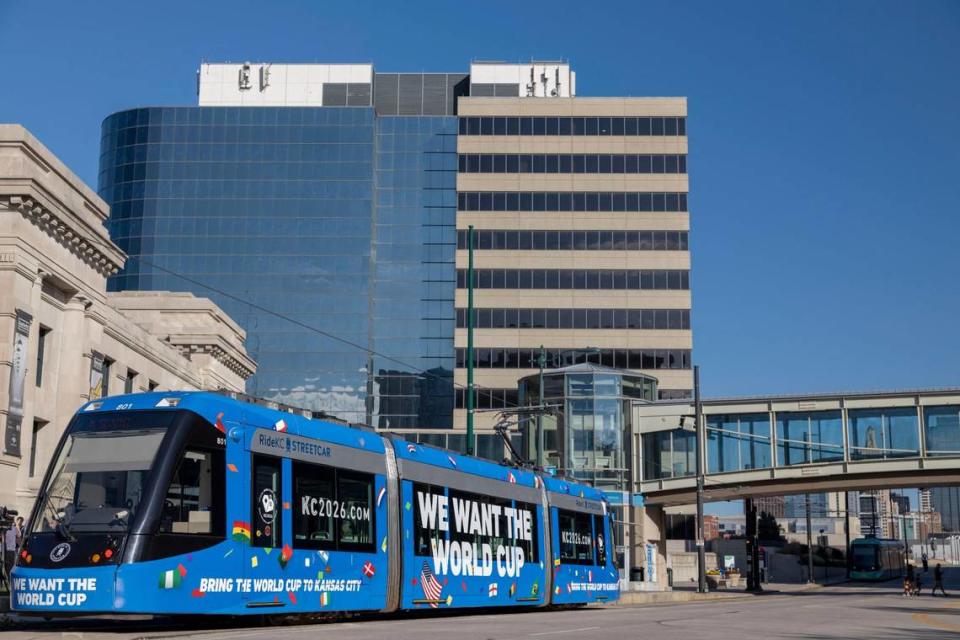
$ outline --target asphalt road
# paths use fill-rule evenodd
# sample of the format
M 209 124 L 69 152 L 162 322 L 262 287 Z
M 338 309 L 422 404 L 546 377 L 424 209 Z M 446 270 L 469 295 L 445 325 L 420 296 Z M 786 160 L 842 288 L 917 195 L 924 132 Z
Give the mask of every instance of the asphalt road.
M 335 637 L 349 636 L 350 640 L 548 640 L 570 638 L 578 640 L 653 639 L 689 639 L 731 640 L 780 638 L 798 640 L 842 639 L 903 640 L 960 637 L 960 569 L 950 569 L 947 574 L 947 591 L 954 590 L 954 598 L 930 597 L 929 591 L 918 597 L 902 598 L 899 586 L 890 582 L 882 585 L 846 584 L 814 590 L 672 605 L 625 606 L 546 612 L 500 613 L 477 615 L 433 617 L 408 617 L 290 626 L 280 628 L 215 625 L 198 628 L 119 625 L 66 628 L 60 625 L 38 624 L 33 627 L 4 633 L 4 639 L 53 638 L 82 640 L 193 637 L 203 640 L 256 639 L 312 640 L 320 636 Z

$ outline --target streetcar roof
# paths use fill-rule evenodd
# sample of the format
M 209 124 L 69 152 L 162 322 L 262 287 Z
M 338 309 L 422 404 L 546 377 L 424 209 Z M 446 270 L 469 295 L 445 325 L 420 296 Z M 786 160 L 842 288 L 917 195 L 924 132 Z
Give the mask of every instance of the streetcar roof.
M 318 438 L 335 443 L 382 453 L 385 449 L 381 436 L 391 439 L 398 458 L 412 460 L 434 466 L 536 488 L 538 475 L 548 492 L 569 495 L 589 500 L 606 501 L 603 492 L 586 484 L 492 461 L 429 445 L 409 442 L 394 434 L 377 432 L 370 428 L 336 422 L 320 418 L 312 418 L 237 399 L 217 392 L 201 391 L 164 391 L 117 395 L 88 402 L 78 410 L 78 414 L 98 412 L 150 410 L 189 410 L 201 416 L 212 424 L 216 424 L 219 419 L 228 430 L 230 425 L 279 430 L 278 425 L 282 420 L 284 432 L 291 435 Z

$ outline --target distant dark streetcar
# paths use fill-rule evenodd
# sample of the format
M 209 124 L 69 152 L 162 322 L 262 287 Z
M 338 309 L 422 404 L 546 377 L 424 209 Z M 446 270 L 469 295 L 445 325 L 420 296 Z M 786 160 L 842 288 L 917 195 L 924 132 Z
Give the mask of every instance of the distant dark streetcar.
M 887 580 L 903 576 L 904 567 L 904 546 L 900 541 L 874 538 L 864 538 L 851 541 L 851 578 L 855 580 L 874 581 Z

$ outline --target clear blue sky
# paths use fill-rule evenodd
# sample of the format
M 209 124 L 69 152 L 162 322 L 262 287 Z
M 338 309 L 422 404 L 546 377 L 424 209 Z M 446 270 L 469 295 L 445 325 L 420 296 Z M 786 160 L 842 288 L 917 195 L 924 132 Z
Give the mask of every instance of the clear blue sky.
M 701 365 L 706 396 L 960 385 L 960 176 L 960 3 L 956 2 L 530 2 L 151 2 L 51 2 L 0 0 L 0 59 L 3 63 L 0 121 L 24 123 L 85 180 L 95 187 L 100 120 L 113 111 L 140 105 L 195 104 L 195 71 L 200 61 L 372 61 L 380 71 L 464 71 L 472 59 L 569 58 L 577 72 L 579 95 L 688 96 L 689 111 L 695 358 Z

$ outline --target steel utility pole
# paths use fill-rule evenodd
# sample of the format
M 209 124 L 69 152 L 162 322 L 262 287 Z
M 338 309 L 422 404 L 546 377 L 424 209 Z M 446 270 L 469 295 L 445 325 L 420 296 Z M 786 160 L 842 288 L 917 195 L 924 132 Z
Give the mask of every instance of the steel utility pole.
M 812 534 L 811 514 L 810 513 L 811 508 L 810 495 L 808 492 L 805 496 L 805 513 L 807 534 L 808 576 L 807 582 L 811 584 L 815 582 L 813 571 L 813 557 Z
M 467 308 L 467 396 L 466 453 L 471 456 L 474 452 L 474 427 L 475 405 L 474 370 L 474 253 L 474 225 L 468 225 L 468 259 L 467 282 L 468 301 Z
M 704 463 L 703 459 L 704 442 L 702 424 L 702 409 L 699 378 L 699 365 L 694 365 L 694 386 L 696 449 L 696 537 L 696 542 L 698 554 L 698 592 L 707 593 L 705 561 L 704 508 L 703 502 L 704 484 Z
M 539 409 L 536 428 L 536 450 L 535 463 L 538 468 L 544 468 L 545 462 L 545 440 L 543 424 L 544 392 L 544 370 L 546 363 L 546 356 L 544 346 L 540 345 L 538 358 L 539 372 Z

